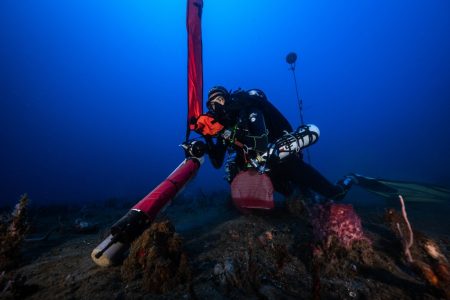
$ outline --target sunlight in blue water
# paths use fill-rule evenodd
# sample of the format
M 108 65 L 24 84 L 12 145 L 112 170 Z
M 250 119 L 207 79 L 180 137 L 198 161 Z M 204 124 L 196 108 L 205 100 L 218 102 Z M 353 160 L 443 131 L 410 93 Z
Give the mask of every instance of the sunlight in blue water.
M 24 191 L 37 201 L 86 201 L 114 196 L 129 197 L 144 195 L 169 174 L 184 157 L 178 146 L 184 137 L 185 129 L 187 83 L 186 72 L 186 1 L 180 1 L 15 1 L 7 0 L 0 3 L 0 56 L 0 141 L 0 201 L 14 202 Z M 203 1 L 203 49 L 205 90 L 218 83 L 233 89 L 261 88 L 294 126 L 299 122 L 293 79 L 284 58 L 291 50 L 298 53 L 297 73 L 306 121 L 317 124 L 322 134 L 319 143 L 311 148 L 312 164 L 333 182 L 348 171 L 395 179 L 422 181 L 449 186 L 450 104 L 450 44 L 449 3 L 445 1 L 422 2 L 362 1 L 218 1 Z M 213 170 L 207 161 L 193 184 L 211 190 L 227 187 L 221 170 Z

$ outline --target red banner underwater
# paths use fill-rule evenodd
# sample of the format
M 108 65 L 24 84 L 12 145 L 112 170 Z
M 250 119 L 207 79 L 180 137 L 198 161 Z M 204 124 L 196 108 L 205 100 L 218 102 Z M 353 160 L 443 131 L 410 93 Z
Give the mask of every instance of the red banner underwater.
M 202 53 L 202 39 L 201 20 L 203 4 L 203 0 L 188 0 L 187 7 L 187 21 L 188 43 L 188 116 L 187 120 L 188 124 L 187 134 L 186 139 L 189 136 L 190 130 L 194 129 L 192 123 L 196 118 L 202 114 L 203 102 L 203 76 Z

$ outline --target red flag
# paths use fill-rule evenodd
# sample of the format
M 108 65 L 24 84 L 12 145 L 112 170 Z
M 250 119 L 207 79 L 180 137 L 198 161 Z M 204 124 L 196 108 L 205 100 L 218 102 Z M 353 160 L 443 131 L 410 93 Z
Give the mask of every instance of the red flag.
M 186 139 L 188 139 L 190 131 L 194 129 L 193 121 L 202 114 L 203 102 L 203 76 L 202 53 L 202 42 L 201 19 L 203 4 L 203 0 L 187 0 L 187 21 L 188 43 L 188 110 Z

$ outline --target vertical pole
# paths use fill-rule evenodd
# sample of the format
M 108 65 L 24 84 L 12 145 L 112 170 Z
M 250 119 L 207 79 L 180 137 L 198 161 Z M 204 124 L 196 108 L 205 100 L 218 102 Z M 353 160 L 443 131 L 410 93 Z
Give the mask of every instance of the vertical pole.
M 286 61 L 290 64 L 290 70 L 292 71 L 293 75 L 296 94 L 299 110 L 300 121 L 302 126 L 305 125 L 303 114 L 303 101 L 300 95 L 298 85 L 296 78 L 295 67 L 295 62 L 297 58 L 296 54 L 292 52 L 286 57 Z M 310 153 L 309 148 L 306 149 L 307 159 L 310 164 L 311 164 L 311 157 Z

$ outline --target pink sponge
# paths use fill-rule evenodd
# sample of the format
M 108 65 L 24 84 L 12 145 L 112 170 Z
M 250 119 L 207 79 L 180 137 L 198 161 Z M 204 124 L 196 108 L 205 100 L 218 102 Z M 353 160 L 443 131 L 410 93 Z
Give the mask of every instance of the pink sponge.
M 355 212 L 352 205 L 348 204 L 342 204 L 328 203 L 326 204 L 320 204 L 315 206 L 312 211 L 312 222 L 314 238 L 318 242 L 322 243 L 325 248 L 328 248 L 334 240 L 340 245 L 348 249 L 352 247 L 353 242 L 363 240 L 371 242 L 364 234 L 359 216 Z

